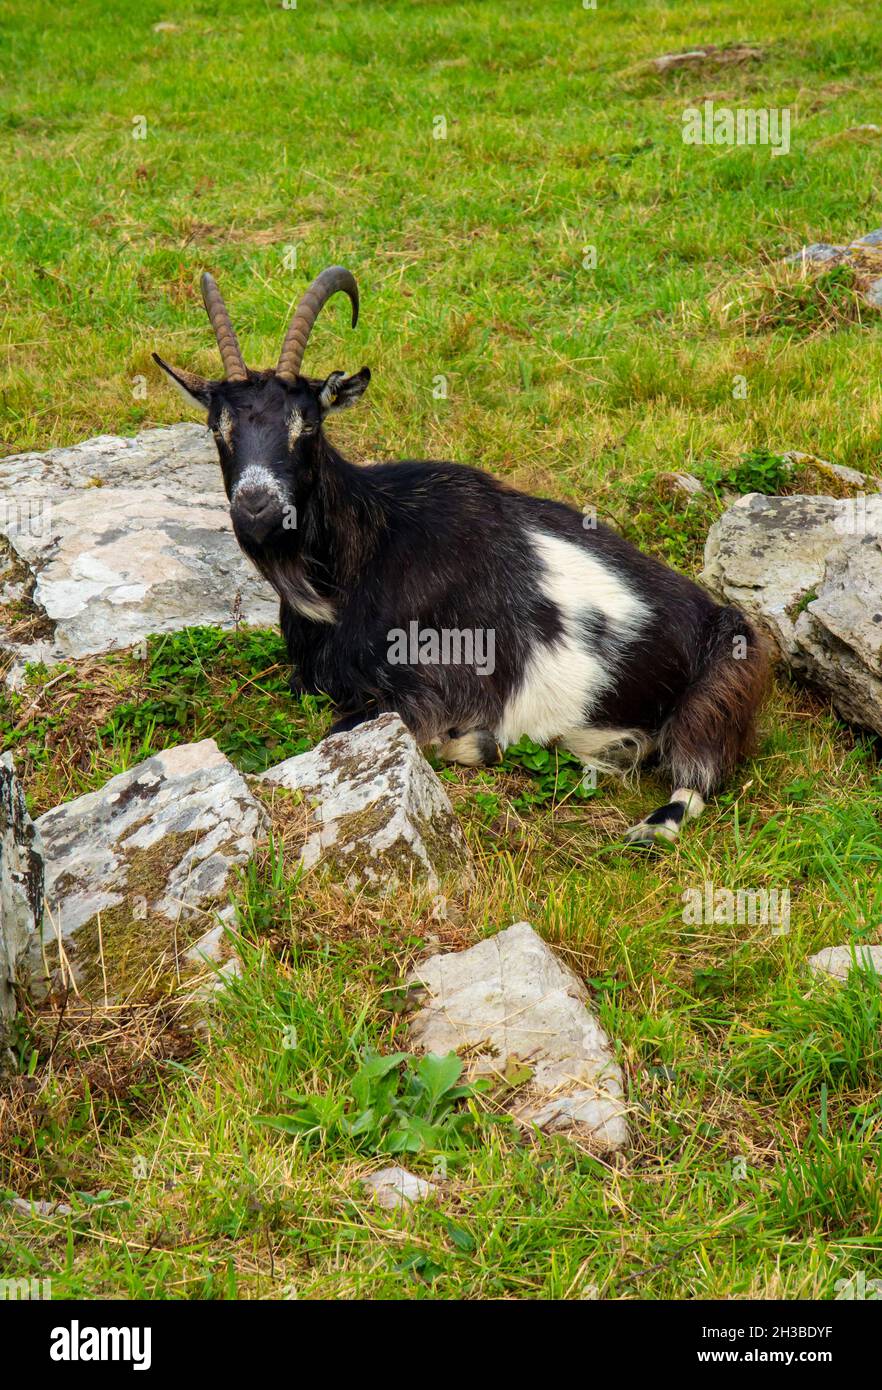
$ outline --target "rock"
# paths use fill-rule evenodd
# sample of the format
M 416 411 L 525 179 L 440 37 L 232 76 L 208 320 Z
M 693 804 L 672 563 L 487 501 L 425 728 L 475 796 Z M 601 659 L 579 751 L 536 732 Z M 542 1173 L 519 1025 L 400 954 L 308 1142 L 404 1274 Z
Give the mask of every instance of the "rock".
M 25 661 L 57 661 L 126 648 L 152 632 L 166 632 L 194 625 L 233 626 L 236 595 L 240 596 L 236 618 L 250 624 L 276 626 L 279 600 L 240 552 L 231 528 L 216 451 L 209 431 L 200 425 L 184 424 L 169 428 L 148 430 L 132 438 L 101 436 L 72 447 L 8 457 L 0 473 L 0 543 L 9 546 L 5 603 L 22 604 L 32 620 L 30 636 L 21 637 L 14 609 L 0 616 L 0 644 L 14 659 L 8 680 L 19 682 Z
M 46 874 L 46 908 L 43 945 L 50 972 L 65 982 L 71 975 L 82 993 L 116 997 L 175 984 L 183 971 L 200 960 L 198 953 L 187 956 L 199 941 L 215 946 L 215 960 L 221 956 L 219 937 L 213 938 L 218 916 L 229 918 L 228 896 L 236 866 L 246 864 L 266 826 L 266 816 L 243 779 L 211 739 L 167 749 L 108 781 L 104 787 L 45 813 L 36 821 L 44 847 Z
M 445 1054 L 454 1049 L 464 1058 L 468 1079 L 483 1075 L 525 1083 L 513 1092 L 513 1113 L 522 1125 L 585 1139 L 607 1152 L 624 1148 L 628 1139 L 621 1070 L 614 1061 L 609 1041 L 591 1010 L 587 988 L 526 922 L 520 922 L 463 952 L 435 955 L 416 967 L 408 978 L 410 987 L 423 985 L 430 997 L 411 1022 L 411 1038 L 420 1051 Z
M 666 472 L 660 475 L 662 481 L 666 482 L 672 490 L 684 493 L 691 497 L 704 494 L 705 489 L 700 480 L 691 474 L 675 472 Z
M 768 631 L 794 672 L 828 696 L 844 719 L 882 734 L 882 496 L 875 494 L 853 498 L 802 496 L 771 497 L 750 493 L 736 501 L 710 530 L 706 544 L 703 583 L 717 596 L 740 607 Z
M 451 874 L 470 882 L 473 871 L 471 857 L 464 835 L 438 777 L 423 757 L 412 735 L 396 714 L 385 714 L 350 731 L 328 737 L 312 751 L 293 757 L 267 770 L 255 782 L 295 793 L 285 834 L 302 836 L 301 861 L 307 870 L 320 864 L 353 889 L 366 883 L 386 890 L 423 880 L 433 892 Z M 277 793 L 273 801 L 274 818 L 284 810 Z
M 763 51 L 755 45 L 738 44 L 730 47 L 722 47 L 715 45 L 704 45 L 685 51 L 662 55 L 650 61 L 650 67 L 660 74 L 684 68 L 694 68 L 736 65 L 763 59 Z
M 872 308 L 882 308 L 882 229 L 877 229 L 845 245 L 825 243 L 814 243 L 785 258 L 784 264 L 798 265 L 807 273 L 818 275 L 842 265 L 848 265 L 854 272 L 855 283 L 865 303 Z
M 49 1201 L 41 1199 L 31 1199 L 14 1196 L 9 1199 L 9 1205 L 19 1215 L 30 1217 L 36 1216 L 45 1219 L 68 1216 L 73 1214 L 73 1207 L 61 1201 Z
M 847 466 L 833 463 L 802 451 L 790 450 L 784 452 L 781 456 L 788 464 L 791 470 L 799 466 L 808 466 L 822 473 L 826 473 L 852 487 L 879 490 L 882 485 L 880 478 L 864 474 Z
M 8 1031 L 17 1011 L 16 985 L 26 984 L 32 969 L 43 912 L 43 858 L 39 835 L 27 812 L 22 788 L 14 774 L 11 753 L 0 754 L 0 1071 L 8 1060 Z
M 440 1190 L 438 1186 L 419 1177 L 398 1166 L 390 1166 L 362 1179 L 362 1185 L 378 1204 L 385 1209 L 392 1210 L 408 1206 L 417 1201 L 436 1196 Z
M 856 943 L 827 948 L 808 958 L 809 969 L 815 974 L 826 974 L 844 982 L 855 968 L 874 969 L 882 981 L 882 945 L 869 945 Z
M 842 261 L 845 257 L 846 247 L 825 243 L 813 243 L 804 247 L 800 251 L 785 257 L 785 264 L 795 264 L 822 269 L 828 269 Z

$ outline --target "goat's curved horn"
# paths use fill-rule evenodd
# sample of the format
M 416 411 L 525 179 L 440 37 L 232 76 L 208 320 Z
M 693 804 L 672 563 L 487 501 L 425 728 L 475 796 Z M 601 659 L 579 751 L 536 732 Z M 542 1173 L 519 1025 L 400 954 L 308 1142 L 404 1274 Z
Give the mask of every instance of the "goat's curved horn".
M 309 336 L 318 315 L 327 300 L 336 292 L 343 291 L 348 295 L 352 305 L 352 327 L 356 327 L 359 310 L 359 296 L 356 281 L 351 272 L 339 265 L 324 269 L 313 281 L 302 297 L 293 316 L 284 341 L 275 375 L 288 382 L 293 382 L 298 376 Z
M 227 381 L 245 381 L 249 378 L 238 341 L 232 326 L 229 314 L 214 278 L 207 272 L 201 276 L 201 288 L 203 301 L 216 337 Z

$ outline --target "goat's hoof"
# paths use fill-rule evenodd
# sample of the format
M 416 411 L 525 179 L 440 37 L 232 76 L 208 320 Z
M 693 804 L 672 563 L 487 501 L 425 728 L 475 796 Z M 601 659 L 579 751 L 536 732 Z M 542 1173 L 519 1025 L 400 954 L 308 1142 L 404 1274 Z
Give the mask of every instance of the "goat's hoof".
M 439 747 L 438 754 L 442 760 L 469 766 L 496 765 L 502 761 L 503 753 L 493 734 L 487 730 L 471 730 L 463 734 L 458 734 L 456 730 L 451 730 L 448 740 Z
M 663 824 L 654 824 L 644 821 L 629 828 L 623 837 L 626 844 L 636 848 L 646 850 L 660 847 L 663 844 L 669 844 L 674 842 L 678 832 Z

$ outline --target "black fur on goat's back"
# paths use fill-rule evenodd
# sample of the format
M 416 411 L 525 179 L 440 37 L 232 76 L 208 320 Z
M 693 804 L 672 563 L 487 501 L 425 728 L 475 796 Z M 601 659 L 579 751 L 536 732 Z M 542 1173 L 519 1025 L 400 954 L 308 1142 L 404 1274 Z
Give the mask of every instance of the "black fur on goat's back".
M 330 449 L 316 475 L 316 492 L 306 509 L 299 553 L 317 591 L 335 606 L 336 622 L 329 627 L 303 618 L 282 603 L 282 626 L 291 657 L 307 688 L 324 691 L 344 710 L 398 711 L 425 742 L 455 727 L 495 727 L 536 643 L 552 643 L 561 633 L 560 615 L 541 590 L 528 532 L 539 531 L 589 550 L 619 575 L 650 609 L 651 618 L 634 642 L 622 651 L 618 633 L 606 629 L 602 616 L 585 611 L 586 637 L 604 661 L 617 667 L 617 680 L 590 713 L 591 724 L 634 727 L 655 736 L 664 726 L 696 677 L 697 658 L 719 609 L 699 587 L 599 523 L 586 528 L 584 516 L 562 503 L 526 495 L 475 469 L 454 463 L 409 461 L 354 467 Z M 497 667 L 490 677 L 463 666 L 389 666 L 389 632 L 412 622 L 431 629 L 494 629 Z

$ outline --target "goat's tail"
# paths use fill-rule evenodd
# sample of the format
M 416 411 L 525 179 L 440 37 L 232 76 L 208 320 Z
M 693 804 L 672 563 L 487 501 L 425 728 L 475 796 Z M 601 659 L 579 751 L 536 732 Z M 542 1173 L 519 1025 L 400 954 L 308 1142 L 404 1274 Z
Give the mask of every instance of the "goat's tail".
M 734 606 L 718 607 L 707 620 L 695 658 L 693 679 L 663 726 L 658 743 L 659 760 L 670 775 L 674 788 L 691 788 L 706 797 L 714 792 L 732 775 L 740 760 L 752 750 L 756 717 L 767 687 L 769 663 L 767 643 L 746 616 Z

